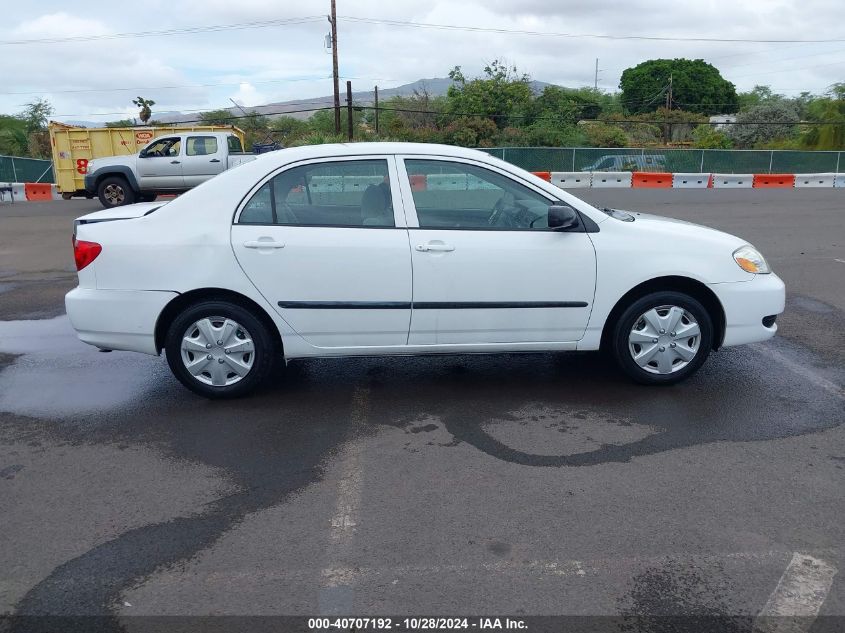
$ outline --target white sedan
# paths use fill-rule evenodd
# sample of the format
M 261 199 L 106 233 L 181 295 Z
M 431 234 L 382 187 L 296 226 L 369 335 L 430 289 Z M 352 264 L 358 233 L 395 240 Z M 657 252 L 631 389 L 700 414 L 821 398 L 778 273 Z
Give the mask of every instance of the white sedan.
M 622 371 L 641 384 L 672 384 L 689 376 L 719 347 L 765 340 L 776 334 L 776 316 L 784 310 L 785 288 L 758 251 L 740 238 L 692 224 L 648 215 L 595 208 L 530 173 L 478 151 L 447 146 L 398 143 L 361 143 L 302 147 L 273 152 L 223 174 L 168 203 L 144 203 L 92 213 L 75 221 L 74 247 L 80 285 L 66 296 L 67 312 L 82 341 L 106 350 L 128 350 L 157 355 L 164 351 L 173 373 L 188 388 L 207 397 L 237 397 L 257 387 L 283 358 L 588 350 L 609 349 Z

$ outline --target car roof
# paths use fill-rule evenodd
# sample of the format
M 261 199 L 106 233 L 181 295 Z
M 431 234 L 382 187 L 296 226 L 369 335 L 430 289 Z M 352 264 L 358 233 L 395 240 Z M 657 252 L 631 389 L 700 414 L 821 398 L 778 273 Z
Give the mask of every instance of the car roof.
M 325 158 L 347 156 L 409 154 L 439 155 L 451 157 L 490 161 L 492 155 L 478 150 L 448 145 L 420 143 L 396 142 L 351 142 L 293 147 L 263 154 L 260 160 L 286 163 L 316 158 Z

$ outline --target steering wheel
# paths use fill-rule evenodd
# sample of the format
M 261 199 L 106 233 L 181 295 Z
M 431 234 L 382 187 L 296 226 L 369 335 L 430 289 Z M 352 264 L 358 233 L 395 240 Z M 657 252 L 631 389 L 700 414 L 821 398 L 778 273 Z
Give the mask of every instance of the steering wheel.
M 505 200 L 504 195 L 497 200 L 493 208 L 492 212 L 488 219 L 488 225 L 493 226 L 497 225 L 504 212 L 505 204 Z

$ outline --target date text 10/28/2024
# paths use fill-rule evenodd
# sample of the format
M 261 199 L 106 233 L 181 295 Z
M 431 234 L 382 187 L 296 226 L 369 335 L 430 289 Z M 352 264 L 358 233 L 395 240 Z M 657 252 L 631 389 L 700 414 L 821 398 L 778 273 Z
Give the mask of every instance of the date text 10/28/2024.
M 425 630 L 429 631 L 450 630 L 526 630 L 528 625 L 522 620 L 518 619 L 491 617 L 466 618 L 430 617 L 395 618 L 383 617 L 369 618 L 365 617 L 341 617 L 337 618 L 308 618 L 308 630 L 385 630 L 408 631 Z

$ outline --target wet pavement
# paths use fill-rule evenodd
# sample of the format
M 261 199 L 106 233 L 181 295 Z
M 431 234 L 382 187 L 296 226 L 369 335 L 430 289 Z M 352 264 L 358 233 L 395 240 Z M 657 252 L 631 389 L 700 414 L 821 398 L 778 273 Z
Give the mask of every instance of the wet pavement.
M 592 202 L 690 219 L 743 236 L 760 248 L 789 289 L 780 336 L 767 343 L 721 350 L 692 379 L 673 388 L 645 388 L 628 383 L 598 354 L 549 354 L 306 361 L 292 364 L 257 396 L 233 402 L 208 402 L 186 391 L 169 374 L 164 359 L 119 352 L 104 354 L 77 341 L 62 310 L 61 295 L 73 282 L 70 237 L 71 218 L 98 207 L 89 200 L 0 207 L 0 497 L 3 531 L 0 547 L 0 613 L 67 615 L 298 614 L 757 615 L 774 605 L 797 613 L 809 608 L 822 616 L 845 615 L 845 525 L 845 262 L 845 192 L 835 190 L 757 191 L 590 191 L 582 194 Z M 812 589 L 807 608 L 793 591 L 779 591 L 793 581 Z

